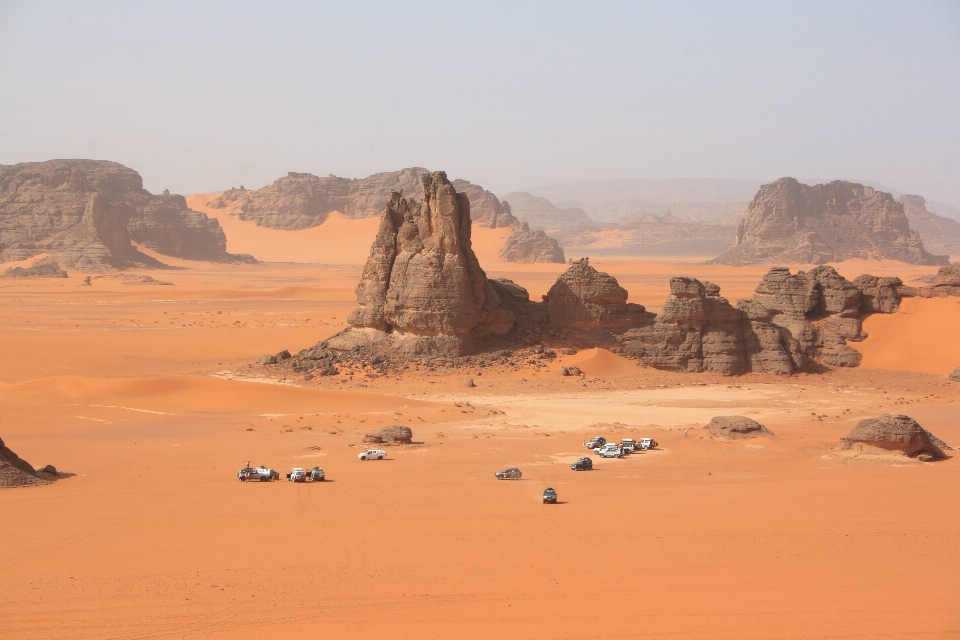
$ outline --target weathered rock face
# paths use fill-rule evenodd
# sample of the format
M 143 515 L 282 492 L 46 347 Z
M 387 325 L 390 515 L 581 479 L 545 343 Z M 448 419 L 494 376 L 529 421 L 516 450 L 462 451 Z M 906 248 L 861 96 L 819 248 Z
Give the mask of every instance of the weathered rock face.
M 956 382 L 960 382 L 960 367 L 958 367 L 950 374 L 949 379 L 952 381 Z
M 331 211 L 338 211 L 350 218 L 368 218 L 380 215 L 392 192 L 397 192 L 413 200 L 423 199 L 424 194 L 420 176 L 429 173 L 426 169 L 415 167 L 398 171 L 375 174 L 363 179 L 351 179 L 334 176 L 320 177 L 307 173 L 292 173 L 259 190 L 230 189 L 210 202 L 212 207 L 229 209 L 241 219 L 254 221 L 258 225 L 271 228 L 292 230 L 309 228 L 323 224 Z M 487 228 L 511 227 L 518 223 L 508 206 L 491 193 L 467 181 L 457 180 L 454 184 L 455 189 L 467 195 L 473 206 L 473 222 Z
M 508 333 L 514 325 L 515 315 L 502 304 L 494 285 L 487 279 L 471 247 L 470 202 L 465 195 L 456 191 L 443 172 L 421 175 L 424 200 L 411 202 L 394 191 L 385 207 L 379 230 L 356 291 L 360 305 L 349 317 L 351 328 L 320 345 L 321 349 L 348 350 L 357 345 L 381 344 L 409 356 L 460 355 L 472 352 L 474 337 Z
M 217 221 L 187 208 L 183 196 L 155 196 L 143 189 L 141 177 L 133 170 L 113 162 L 82 160 L 53 160 L 47 162 L 0 166 L 0 261 L 24 260 L 40 253 L 50 253 L 52 258 L 69 269 L 102 270 L 138 265 L 154 267 L 162 265 L 130 245 L 132 240 L 163 254 L 189 259 L 233 261 L 239 258 L 226 253 L 226 238 Z
M 620 286 L 615 278 L 590 266 L 587 257 L 572 263 L 569 269 L 562 274 L 546 295 L 547 310 L 550 321 L 554 326 L 584 329 L 590 331 L 598 329 L 611 329 L 630 326 L 650 319 L 653 314 L 647 314 L 642 305 L 626 303 L 628 292 Z
M 515 226 L 500 252 L 501 259 L 507 262 L 532 263 L 558 263 L 562 264 L 566 262 L 563 250 L 555 239 L 548 236 L 542 229 L 532 230 L 527 222 Z
M 44 258 L 39 260 L 29 267 L 25 268 L 21 267 L 11 268 L 7 269 L 0 277 L 13 278 L 67 278 L 68 274 L 60 266 L 56 261 L 50 258 Z
M 898 290 L 903 296 L 940 297 L 960 296 L 960 263 L 957 263 L 941 268 L 929 286 L 925 287 L 902 287 Z
M 960 255 L 960 221 L 938 215 L 929 211 L 924 198 L 916 195 L 903 195 L 899 199 L 912 229 L 918 231 L 922 239 L 925 249 L 934 254 L 943 254 L 956 257 Z
M 671 293 L 653 324 L 629 329 L 619 337 L 627 352 L 650 366 L 668 370 L 694 372 L 708 371 L 725 375 L 736 375 L 750 371 L 783 374 L 814 370 L 821 366 L 858 366 L 862 356 L 845 342 L 866 339 L 862 331 L 861 313 L 894 312 L 899 302 L 895 278 L 883 283 L 873 276 L 862 276 L 852 283 L 841 276 L 831 267 L 820 266 L 807 273 L 791 274 L 787 268 L 774 267 L 765 275 L 752 300 L 739 300 L 736 309 L 720 296 L 719 286 L 689 278 L 671 278 Z M 857 281 L 868 287 L 867 297 Z
M 840 439 L 840 449 L 869 454 L 895 454 L 914 457 L 926 454 L 936 459 L 945 457 L 944 449 L 950 449 L 947 445 L 924 429 L 913 419 L 904 415 L 883 414 L 879 417 L 861 420 L 848 435 Z
M 0 438 L 0 487 L 9 487 L 24 486 L 36 484 L 42 484 L 46 482 L 38 476 L 32 465 L 18 457 L 15 453 L 5 446 L 4 442 Z
M 763 425 L 745 416 L 716 416 L 703 428 L 719 439 L 728 439 L 732 440 L 759 437 L 771 437 L 775 435 Z
M 750 205 L 747 216 L 737 229 L 735 246 L 712 262 L 722 264 L 758 264 L 768 262 L 795 262 L 819 264 L 853 258 L 878 258 L 893 259 L 915 264 L 947 264 L 948 257 L 931 255 L 925 249 L 919 233 L 911 228 L 902 204 L 891 195 L 860 184 L 839 181 L 813 186 L 804 185 L 792 178 L 783 178 L 761 188 Z

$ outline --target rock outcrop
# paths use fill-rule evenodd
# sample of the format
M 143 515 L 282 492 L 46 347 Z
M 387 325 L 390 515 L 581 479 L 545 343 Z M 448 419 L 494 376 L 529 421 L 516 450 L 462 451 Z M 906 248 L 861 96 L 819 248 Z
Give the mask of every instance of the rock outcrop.
M 29 267 L 17 267 L 7 269 L 0 277 L 15 278 L 67 278 L 68 274 L 60 266 L 56 261 L 50 258 L 44 258 L 37 261 Z
M 861 356 L 846 341 L 861 341 L 867 337 L 862 331 L 862 313 L 891 313 L 900 304 L 896 279 L 888 280 L 865 275 L 850 283 L 829 266 L 820 266 L 807 273 L 791 274 L 787 268 L 773 267 L 757 287 L 754 299 L 738 301 L 736 308 L 720 295 L 718 286 L 679 276 L 670 280 L 671 293 L 653 324 L 630 329 L 619 337 L 627 353 L 656 368 L 676 371 L 697 372 L 707 371 L 724 375 L 736 375 L 750 371 L 783 374 L 815 370 L 823 366 L 859 366 Z M 865 283 L 867 295 L 857 282 Z
M 642 305 L 627 303 L 628 293 L 613 277 L 590 266 L 588 257 L 574 262 L 557 280 L 545 297 L 548 315 L 552 326 L 577 329 L 591 332 L 629 327 L 652 319 L 653 315 L 648 313 Z
M 380 345 L 389 350 L 398 350 L 411 357 L 441 355 L 462 355 L 474 351 L 474 338 L 509 333 L 516 316 L 502 304 L 497 291 L 480 266 L 471 246 L 470 201 L 465 195 L 456 191 L 443 172 L 421 175 L 424 199 L 410 201 L 394 191 L 385 205 L 379 231 L 356 290 L 360 305 L 349 317 L 350 328 L 318 346 L 321 355 L 326 348 L 343 351 L 356 347 Z
M 728 440 L 744 439 L 758 437 L 772 437 L 774 434 L 764 426 L 748 417 L 735 415 L 736 416 L 715 416 L 704 428 L 717 439 Z
M 40 484 L 44 484 L 45 480 L 39 477 L 33 466 L 20 458 L 15 453 L 5 446 L 4 442 L 0 438 L 0 487 L 13 487 Z
M 914 419 L 904 415 L 883 414 L 879 417 L 861 420 L 851 432 L 840 440 L 840 449 L 857 453 L 902 455 L 912 457 L 924 456 L 930 459 L 940 459 L 945 457 L 944 449 L 951 449 L 946 444 L 921 427 Z
M 259 190 L 231 189 L 210 201 L 210 206 L 229 210 L 243 220 L 251 220 L 261 227 L 290 230 L 311 228 L 322 224 L 331 212 L 338 211 L 348 217 L 356 219 L 374 217 L 380 215 L 392 192 L 398 192 L 413 200 L 423 199 L 424 194 L 420 176 L 429 173 L 426 169 L 414 167 L 392 172 L 384 172 L 360 179 L 341 178 L 336 176 L 320 177 L 307 173 L 292 173 Z M 488 228 L 512 227 L 518 223 L 507 205 L 490 192 L 465 180 L 456 180 L 453 184 L 458 191 L 467 195 L 473 207 L 473 221 L 480 226 Z
M 938 215 L 928 210 L 925 199 L 921 196 L 913 195 L 903 195 L 899 199 L 903 207 L 911 228 L 919 232 L 925 248 L 932 253 L 960 257 L 960 221 Z
M 892 259 L 920 265 L 948 264 L 948 256 L 936 256 L 926 252 L 919 233 L 910 227 L 903 205 L 890 194 L 859 184 L 840 181 L 812 186 L 804 185 L 792 178 L 782 178 L 761 188 L 751 203 L 746 217 L 737 230 L 735 245 L 726 253 L 715 259 L 714 263 L 739 265 L 775 262 L 820 264 L 854 258 Z
M 928 286 L 924 287 L 902 287 L 897 290 L 904 296 L 917 296 L 930 298 L 935 297 L 943 297 L 960 296 L 960 263 L 956 263 L 941 268 Z
M 954 382 L 960 382 L 960 367 L 957 367 L 949 376 L 949 380 L 953 381 Z
M 379 444 L 411 444 L 413 435 L 412 429 L 408 427 L 400 425 L 393 425 L 381 428 L 377 433 L 367 433 L 364 437 L 364 442 Z
M 529 223 L 524 222 L 514 227 L 500 252 L 500 258 L 506 262 L 531 263 L 558 263 L 562 264 L 566 262 L 563 250 L 555 239 L 550 237 L 541 229 L 531 230 Z
M 184 197 L 166 194 L 157 197 L 143 189 L 142 179 L 137 172 L 114 162 L 83 160 L 54 160 L 46 162 L 0 166 L 0 261 L 20 261 L 45 252 L 66 268 L 82 270 L 105 270 L 135 266 L 158 267 L 164 265 L 133 247 L 131 240 L 162 254 L 187 259 L 234 261 L 250 257 L 232 256 L 226 252 L 226 238 L 218 222 L 187 208 Z

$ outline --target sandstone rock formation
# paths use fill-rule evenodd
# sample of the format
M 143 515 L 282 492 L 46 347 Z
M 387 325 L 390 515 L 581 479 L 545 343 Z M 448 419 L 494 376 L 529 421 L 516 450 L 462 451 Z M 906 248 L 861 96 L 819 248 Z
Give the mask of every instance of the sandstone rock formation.
M 613 277 L 590 266 L 588 257 L 574 262 L 557 280 L 545 296 L 549 320 L 554 326 L 592 331 L 599 329 L 625 328 L 651 319 L 654 314 L 648 314 L 642 305 L 627 303 L 628 293 Z
M 562 264 L 566 262 L 563 250 L 555 239 L 548 236 L 542 229 L 532 230 L 528 223 L 524 222 L 514 227 L 500 252 L 500 258 L 506 262 L 533 263 L 558 263 Z
M 908 288 L 903 287 L 899 289 L 901 295 L 917 295 L 921 297 L 941 297 L 960 296 L 960 263 L 956 263 L 941 268 L 928 287 Z
M 957 367 L 949 376 L 949 380 L 956 382 L 960 382 L 960 367 Z
M 903 195 L 899 199 L 903 207 L 911 228 L 919 232 L 925 248 L 932 253 L 960 257 L 960 221 L 938 215 L 928 210 L 925 199 L 921 196 L 913 195 Z
M 349 317 L 350 328 L 321 344 L 320 357 L 325 348 L 344 351 L 359 345 L 380 344 L 392 350 L 397 348 L 409 356 L 460 355 L 473 352 L 475 337 L 506 334 L 513 327 L 515 316 L 503 305 L 495 287 L 481 268 L 471 246 L 470 202 L 465 195 L 456 191 L 443 172 L 421 175 L 424 200 L 409 200 L 394 191 L 385 206 L 379 230 L 356 291 L 360 305 Z
M 217 221 L 187 208 L 183 197 L 169 194 L 155 196 L 143 189 L 141 177 L 135 171 L 114 162 L 83 160 L 53 160 L 47 162 L 0 166 L 0 261 L 18 261 L 46 252 L 60 264 L 71 269 L 100 270 L 138 266 L 158 267 L 163 265 L 131 246 L 131 240 L 160 253 L 180 258 L 225 261 L 241 259 L 226 252 L 226 238 Z
M 893 312 L 899 303 L 896 284 L 870 276 L 862 276 L 857 280 L 868 285 L 868 304 L 864 307 L 864 290 L 838 274 L 832 267 L 820 266 L 807 273 L 791 274 L 787 268 L 773 267 L 758 285 L 754 299 L 738 301 L 736 308 L 719 295 L 719 287 L 690 278 L 678 277 L 671 279 L 671 292 L 661 312 L 651 324 L 629 329 L 618 337 L 628 354 L 655 368 L 692 372 L 708 371 L 725 375 L 736 375 L 750 371 L 783 374 L 814 370 L 822 366 L 858 366 L 861 355 L 846 344 L 846 340 L 861 341 L 867 337 L 862 331 L 861 313 Z
M 746 217 L 737 230 L 735 245 L 726 253 L 715 259 L 714 263 L 739 265 L 772 262 L 795 262 L 820 264 L 854 258 L 870 258 L 893 259 L 914 264 L 947 264 L 948 256 L 936 256 L 926 252 L 919 233 L 911 228 L 902 204 L 891 195 L 860 184 L 838 181 L 812 186 L 804 185 L 792 178 L 782 178 L 761 188 L 751 203 Z
M 364 435 L 364 442 L 383 444 L 410 444 L 412 441 L 413 433 L 411 428 L 401 425 L 392 425 L 381 428 L 376 434 L 370 433 Z
M 19 267 L 7 269 L 0 277 L 17 278 L 67 278 L 68 274 L 60 266 L 56 261 L 50 258 L 44 258 L 37 261 L 28 268 Z
M 878 454 L 892 454 L 913 457 L 925 455 L 932 459 L 939 459 L 945 457 L 944 449 L 951 449 L 946 444 L 921 427 L 914 419 L 904 415 L 883 414 L 879 417 L 861 420 L 851 432 L 840 440 L 840 449 L 857 453 Z
M 32 485 L 45 483 L 30 464 L 18 457 L 15 453 L 5 446 L 4 442 L 0 438 L 0 487 L 12 487 Z
M 240 219 L 253 221 L 260 226 L 289 230 L 310 228 L 322 224 L 332 211 L 338 211 L 350 218 L 368 218 L 380 215 L 392 192 L 398 192 L 413 200 L 422 199 L 424 194 L 420 176 L 429 173 L 425 168 L 413 167 L 394 172 L 378 173 L 362 179 L 351 179 L 334 176 L 320 177 L 307 173 L 292 173 L 259 190 L 230 189 L 211 201 L 210 206 L 232 210 Z M 509 228 L 518 223 L 511 213 L 510 208 L 493 194 L 465 180 L 456 180 L 453 184 L 458 191 L 467 195 L 471 202 L 474 223 L 489 228 Z
M 772 437 L 773 433 L 764 426 L 748 417 L 735 415 L 736 416 L 716 416 L 703 428 L 716 438 L 733 440 L 757 437 Z

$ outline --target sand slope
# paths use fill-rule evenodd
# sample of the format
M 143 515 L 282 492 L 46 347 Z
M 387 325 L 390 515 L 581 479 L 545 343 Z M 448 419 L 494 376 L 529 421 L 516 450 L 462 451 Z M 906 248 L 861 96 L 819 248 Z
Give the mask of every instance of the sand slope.
M 861 366 L 865 368 L 917 371 L 946 376 L 960 365 L 960 340 L 957 335 L 960 324 L 960 301 L 956 298 L 905 298 L 897 313 L 888 315 L 875 314 L 867 318 L 863 325 L 864 331 L 870 335 L 864 342 L 851 345 L 863 354 Z

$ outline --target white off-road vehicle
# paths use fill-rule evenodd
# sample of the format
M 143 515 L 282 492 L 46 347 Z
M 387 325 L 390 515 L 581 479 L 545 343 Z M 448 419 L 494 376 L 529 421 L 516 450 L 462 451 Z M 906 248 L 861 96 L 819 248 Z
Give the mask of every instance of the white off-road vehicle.
M 371 449 L 365 451 L 358 454 L 358 458 L 361 460 L 381 460 L 385 458 L 387 454 L 386 450 L 378 449 Z
M 305 482 L 307 478 L 306 474 L 302 468 L 295 468 L 286 474 L 287 480 L 295 482 Z

